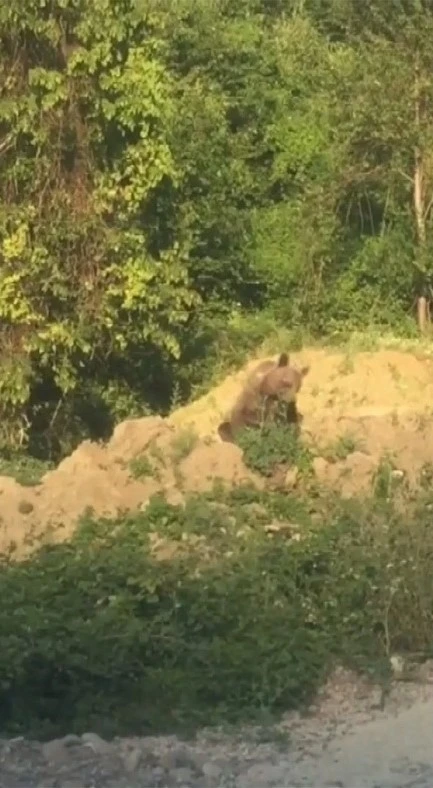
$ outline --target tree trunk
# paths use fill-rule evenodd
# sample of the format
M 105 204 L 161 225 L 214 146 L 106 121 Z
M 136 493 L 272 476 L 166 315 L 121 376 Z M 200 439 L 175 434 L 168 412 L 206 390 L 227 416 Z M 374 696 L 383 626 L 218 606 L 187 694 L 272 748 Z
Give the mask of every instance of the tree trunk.
M 419 255 L 422 261 L 426 240 L 426 216 L 425 197 L 424 166 L 423 153 L 420 147 L 416 146 L 414 153 L 414 188 L 413 197 Z M 418 296 L 417 308 L 418 326 L 421 334 L 425 334 L 428 328 L 430 310 L 428 301 L 424 295 Z M 421 124 L 421 98 L 419 84 L 419 65 L 417 57 L 415 67 L 415 126 L 419 136 Z
M 425 210 L 424 201 L 423 176 L 423 162 L 422 155 L 419 149 L 416 147 L 415 152 L 414 190 L 414 206 L 417 230 L 417 236 L 418 244 L 421 249 L 425 246 L 426 236 Z
M 428 329 L 429 317 L 429 311 L 427 299 L 423 296 L 418 298 L 417 305 L 417 314 L 418 326 L 421 334 L 426 334 Z

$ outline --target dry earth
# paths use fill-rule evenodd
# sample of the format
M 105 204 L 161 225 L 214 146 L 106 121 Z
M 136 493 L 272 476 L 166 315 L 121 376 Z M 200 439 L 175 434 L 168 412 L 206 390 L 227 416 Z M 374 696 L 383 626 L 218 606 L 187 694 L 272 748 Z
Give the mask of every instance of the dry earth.
M 168 786 L 231 786 L 235 788 L 283 786 L 315 786 L 429 788 L 433 785 L 433 685 L 395 685 L 383 711 L 378 708 L 378 688 L 364 686 L 356 679 L 340 672 L 326 689 L 308 719 L 289 714 L 279 730 L 289 736 L 282 747 L 275 742 L 261 743 L 251 731 L 230 738 L 203 733 L 193 744 L 185 745 L 173 738 L 116 740 L 109 744 L 90 734 L 43 745 L 22 740 L 0 741 L 0 788 L 48 788 Z M 256 479 L 243 465 L 241 452 L 236 446 L 220 442 L 215 429 L 238 394 L 248 368 L 229 378 L 205 397 L 175 412 L 169 419 L 151 418 L 122 422 L 106 446 L 85 442 L 35 487 L 22 487 L 9 477 L 0 477 L 1 524 L 0 551 L 6 551 L 12 542 L 21 556 L 32 548 L 32 538 L 63 540 L 72 533 L 78 517 L 90 506 L 96 513 L 112 515 L 121 510 L 133 510 L 146 505 L 150 495 L 163 488 L 172 502 L 181 501 L 185 491 L 208 489 L 218 477 L 232 485 L 246 479 Z M 385 452 L 390 454 L 411 483 L 426 464 L 433 463 L 433 361 L 413 354 L 387 350 L 350 356 L 341 352 L 314 349 L 293 355 L 294 362 L 312 367 L 299 399 L 305 437 L 322 450 L 314 468 L 321 481 L 338 487 L 347 496 L 369 488 L 374 471 Z M 158 474 L 137 479 L 131 475 L 131 463 L 144 456 L 158 462 Z M 345 459 L 329 461 L 339 437 L 354 449 Z
M 238 374 L 231 376 L 206 396 L 172 414 L 168 419 L 153 417 L 127 421 L 118 425 L 106 446 L 85 441 L 54 470 L 47 473 L 40 484 L 34 487 L 23 487 L 9 477 L 0 477 L 0 551 L 5 551 L 11 543 L 17 546 L 17 555 L 29 551 L 33 538 L 65 539 L 70 535 L 79 516 L 89 507 L 97 514 L 113 515 L 120 510 L 133 510 L 145 505 L 151 495 L 164 488 L 170 501 L 179 502 L 185 491 L 209 489 L 217 477 L 232 485 L 250 478 L 261 484 L 244 466 L 241 452 L 236 446 L 220 442 L 216 428 L 237 397 L 247 372 L 257 360 Z M 315 469 L 320 481 L 338 487 L 345 496 L 359 493 L 370 486 L 373 473 L 384 454 L 392 454 L 398 467 L 413 483 L 423 466 L 433 462 L 433 360 L 398 351 L 386 350 L 349 356 L 341 352 L 314 349 L 295 354 L 292 359 L 299 365 L 309 364 L 311 369 L 299 398 L 305 438 L 320 447 L 323 457 L 329 457 L 338 438 L 349 439 L 355 450 L 339 461 L 316 460 Z M 157 458 L 158 474 L 137 479 L 131 476 L 130 461 L 143 456 Z M 192 430 L 198 439 L 193 446 L 187 430 Z

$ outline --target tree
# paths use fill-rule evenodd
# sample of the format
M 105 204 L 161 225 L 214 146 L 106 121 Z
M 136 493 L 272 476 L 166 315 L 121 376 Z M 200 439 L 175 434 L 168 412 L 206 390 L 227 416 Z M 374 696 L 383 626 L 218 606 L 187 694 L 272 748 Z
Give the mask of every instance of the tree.
M 382 199 L 382 231 L 386 222 L 392 221 L 392 212 L 410 214 L 412 218 L 414 282 L 414 294 L 423 301 L 432 295 L 432 252 L 431 211 L 433 203 L 433 173 L 432 166 L 433 140 L 433 51 L 431 45 L 433 30 L 433 8 L 430 0 L 369 0 L 363 4 L 347 0 L 312 0 L 311 8 L 323 30 L 335 35 L 337 29 L 344 40 L 352 45 L 363 67 L 358 70 L 359 82 L 352 100 L 353 106 L 358 108 L 357 128 L 353 134 L 354 145 L 361 151 L 368 170 L 374 167 L 376 180 L 380 179 L 385 189 L 385 195 Z
M 130 364 L 137 351 L 150 358 L 179 355 L 178 331 L 198 302 L 188 278 L 188 243 L 151 228 L 147 212 L 157 193 L 168 183 L 176 184 L 179 174 L 166 138 L 175 108 L 172 79 L 158 56 L 158 41 L 148 34 L 147 23 L 136 14 L 130 0 L 102 0 L 93 3 L 62 1 L 46 6 L 38 0 L 27 0 L 26 4 L 4 6 L 0 13 L 2 97 L 0 103 L 1 206 L 0 217 L 0 337 L 1 344 L 0 405 L 3 424 L 10 423 L 14 411 L 17 436 L 22 435 L 24 406 L 30 402 L 35 385 L 55 392 L 54 400 L 74 393 L 89 373 L 94 382 L 106 380 L 106 366 Z

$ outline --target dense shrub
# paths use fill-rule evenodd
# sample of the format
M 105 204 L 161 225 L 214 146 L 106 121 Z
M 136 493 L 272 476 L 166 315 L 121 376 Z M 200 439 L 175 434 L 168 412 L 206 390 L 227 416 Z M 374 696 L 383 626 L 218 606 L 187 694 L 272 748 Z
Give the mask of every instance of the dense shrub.
M 212 496 L 189 497 L 185 510 L 156 497 L 143 514 L 111 522 L 86 519 L 68 544 L 45 547 L 24 563 L 3 562 L 0 573 L 2 649 L 0 655 L 0 726 L 3 732 L 51 735 L 72 730 L 96 729 L 106 734 L 186 729 L 205 723 L 249 721 L 306 703 L 336 660 L 386 676 L 386 657 L 393 648 L 426 651 L 431 647 L 433 584 L 430 568 L 432 537 L 424 504 L 409 523 L 381 499 L 348 503 L 330 499 L 317 502 L 321 522 L 312 523 L 312 505 L 292 496 L 260 493 L 242 487 L 231 494 L 216 490 Z M 155 533 L 174 544 L 179 552 L 168 562 L 151 552 L 150 535 Z M 280 530 L 266 531 L 269 524 L 280 523 Z
M 247 466 L 265 476 L 271 476 L 280 468 L 288 469 L 293 466 L 306 475 L 311 468 L 314 453 L 300 439 L 299 426 L 295 423 L 286 423 L 277 412 L 275 421 L 264 424 L 261 429 L 251 428 L 246 428 L 238 433 L 237 442 L 243 450 L 243 460 Z M 286 406 L 281 402 L 283 413 Z

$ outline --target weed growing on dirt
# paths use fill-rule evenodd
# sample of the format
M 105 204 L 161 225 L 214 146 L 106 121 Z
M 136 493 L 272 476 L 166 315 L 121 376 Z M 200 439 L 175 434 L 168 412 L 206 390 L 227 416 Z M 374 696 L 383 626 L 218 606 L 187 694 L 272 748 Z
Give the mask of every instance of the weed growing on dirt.
M 328 462 L 344 461 L 351 454 L 361 447 L 358 440 L 352 435 L 349 433 L 340 436 L 334 443 L 322 448 L 320 453 Z
M 393 459 L 390 454 L 385 454 L 380 460 L 375 472 L 373 480 L 373 493 L 376 498 L 386 500 L 390 499 L 395 489 L 398 487 L 401 480 L 399 472 Z
M 420 475 L 420 483 L 423 489 L 428 490 L 433 487 L 433 463 L 425 463 L 421 470 Z
M 155 471 L 153 466 L 149 458 L 143 455 L 135 457 L 129 462 L 129 471 L 132 477 L 137 480 L 143 478 L 150 477 L 154 476 Z
M 174 463 L 179 463 L 189 455 L 197 444 L 199 437 L 192 427 L 186 427 L 178 432 L 174 438 L 171 445 L 172 451 L 172 459 Z
M 244 462 L 250 469 L 268 477 L 273 475 L 280 466 L 296 466 L 302 474 L 311 470 L 313 457 L 311 450 L 302 442 L 297 425 L 293 424 L 270 423 L 265 425 L 260 429 L 246 428 L 239 432 L 237 442 L 242 449 Z
M 44 474 L 53 467 L 52 463 L 42 461 L 23 453 L 11 453 L 3 453 L 0 457 L 0 475 L 13 477 L 20 484 L 24 486 L 34 486 L 40 483 Z
M 311 520 L 311 503 L 300 496 L 257 491 L 247 486 L 228 492 L 216 487 L 212 493 L 186 497 L 185 506 L 170 506 L 161 495 L 154 497 L 145 512 L 113 521 L 85 519 L 68 544 L 46 546 L 21 564 L 4 559 L 0 571 L 2 649 L 0 653 L 0 729 L 6 733 L 49 736 L 92 728 L 105 735 L 181 730 L 192 732 L 197 725 L 258 720 L 307 703 L 336 661 L 385 676 L 390 654 L 396 650 L 430 651 L 433 620 L 432 532 L 430 524 L 431 492 L 423 493 L 416 510 L 405 518 L 385 499 L 341 501 L 334 495 L 315 502 L 322 521 Z M 168 560 L 160 546 L 174 547 Z
M 354 365 L 354 360 L 352 356 L 347 351 L 344 358 L 339 366 L 338 371 L 339 375 L 344 376 L 348 375 L 353 374 L 355 368 Z

